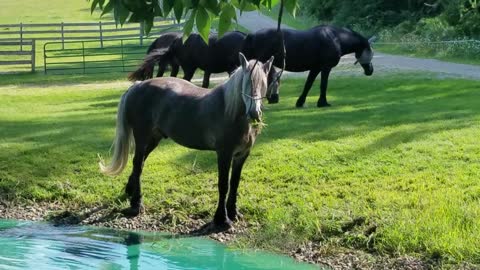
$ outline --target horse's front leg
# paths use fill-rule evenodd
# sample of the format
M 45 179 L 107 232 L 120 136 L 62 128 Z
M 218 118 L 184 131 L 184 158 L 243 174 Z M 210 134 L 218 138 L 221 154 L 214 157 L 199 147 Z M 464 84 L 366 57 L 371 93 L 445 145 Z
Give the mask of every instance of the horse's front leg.
M 319 99 L 317 103 L 317 107 L 324 107 L 331 106 L 327 101 L 326 95 L 327 91 L 328 82 L 329 76 L 331 69 L 326 69 L 321 72 L 321 80 L 320 91 L 320 95 Z
M 232 152 L 230 151 L 220 150 L 222 151 L 217 151 L 218 173 L 218 183 L 219 199 L 217 209 L 213 221 L 215 226 L 222 228 L 231 227 L 232 222 L 227 216 L 226 202 L 226 198 L 228 190 L 229 181 L 228 180 L 230 168 L 232 160 Z
M 193 77 L 196 70 L 196 68 L 188 68 L 182 67 L 184 71 L 184 75 L 183 79 L 188 81 L 192 81 L 191 80 Z
M 227 205 L 227 214 L 229 219 L 233 221 L 237 220 L 243 216 L 238 212 L 236 205 L 237 197 L 237 192 L 240 180 L 242 169 L 245 162 L 249 155 L 249 152 L 244 154 L 233 158 L 232 167 L 232 173 L 230 181 L 230 188 L 228 196 Z
M 156 78 L 157 77 L 163 77 L 163 75 L 166 69 L 167 65 L 164 63 L 158 63 L 158 70 Z
M 208 88 L 209 86 L 209 81 L 211 73 L 206 71 L 204 71 L 204 76 L 202 86 L 204 88 Z
M 308 75 L 304 88 L 303 92 L 302 93 L 299 97 L 296 103 L 296 107 L 303 107 L 304 104 L 309 91 L 311 88 L 316 78 L 320 71 L 321 70 L 311 70 Z

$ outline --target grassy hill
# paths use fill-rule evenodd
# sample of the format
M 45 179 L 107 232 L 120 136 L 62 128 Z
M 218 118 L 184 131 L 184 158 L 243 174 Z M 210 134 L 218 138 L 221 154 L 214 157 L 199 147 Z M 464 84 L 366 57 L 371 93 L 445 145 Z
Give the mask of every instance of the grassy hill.
M 94 12 L 92 16 L 90 13 L 90 3 L 85 0 L 72 0 L 68 1 L 62 0 L 36 1 L 38 0 L 2 0 L 0 11 L 0 24 L 31 23 L 49 23 L 70 22 L 87 22 L 89 21 L 96 22 L 100 20 L 111 20 L 110 15 L 100 19 L 100 12 Z

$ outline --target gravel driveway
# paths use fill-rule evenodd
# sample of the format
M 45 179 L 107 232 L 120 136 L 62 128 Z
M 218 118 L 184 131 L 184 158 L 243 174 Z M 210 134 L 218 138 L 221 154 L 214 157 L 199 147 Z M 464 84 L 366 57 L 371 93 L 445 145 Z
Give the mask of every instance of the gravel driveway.
M 432 59 L 415 58 L 403 56 L 392 55 L 380 53 L 376 53 L 373 62 L 376 74 L 387 72 L 410 71 L 417 71 L 437 73 L 442 76 L 449 77 L 456 77 L 474 79 L 480 80 L 480 66 L 453 63 Z M 253 32 L 263 28 L 276 28 L 277 22 L 257 11 L 252 12 L 244 12 L 241 16 L 237 14 L 239 24 Z M 352 65 L 354 61 L 353 55 L 345 55 L 338 67 L 333 70 L 334 73 L 362 74 L 360 67 L 356 67 Z M 288 73 L 288 76 L 306 76 L 306 72 L 294 74 Z M 283 28 L 292 28 L 282 24 Z

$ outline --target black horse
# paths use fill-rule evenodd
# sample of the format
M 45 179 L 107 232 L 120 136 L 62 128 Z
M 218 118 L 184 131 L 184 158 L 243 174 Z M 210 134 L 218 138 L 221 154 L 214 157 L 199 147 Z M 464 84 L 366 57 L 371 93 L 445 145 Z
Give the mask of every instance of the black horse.
M 160 49 L 167 49 L 175 43 L 182 39 L 182 33 L 176 32 L 169 32 L 164 34 L 163 34 L 152 42 L 147 51 L 147 54 L 151 53 L 153 50 Z M 162 77 L 166 69 L 170 65 L 171 67 L 171 72 L 170 77 L 176 77 L 178 73 L 179 69 L 179 64 L 176 59 L 167 59 L 164 61 L 158 63 L 158 68 L 157 77 Z M 153 65 L 149 71 L 150 75 L 151 78 L 153 74 Z
M 110 175 L 116 175 L 122 172 L 128 161 L 129 147 L 134 140 L 133 168 L 126 187 L 126 192 L 131 198 L 130 203 L 131 207 L 127 213 L 131 215 L 137 215 L 142 211 L 140 178 L 144 163 L 149 155 L 157 146 L 162 139 L 170 138 L 178 144 L 195 149 L 216 151 L 218 160 L 218 178 L 219 200 L 213 222 L 218 227 L 229 227 L 238 216 L 236 205 L 238 187 L 243 166 L 262 126 L 262 98 L 271 94 L 267 90 L 267 75 L 272 65 L 273 59 L 263 63 L 251 60 L 249 63 L 241 53 L 239 59 L 240 65 L 227 81 L 212 90 L 198 87 L 184 80 L 173 78 L 157 78 L 135 83 L 122 97 L 118 108 L 116 133 L 113 156 L 110 164 L 100 163 L 101 171 Z
M 369 76 L 373 74 L 373 67 L 371 62 L 373 55 L 369 40 L 358 33 L 348 29 L 331 26 L 319 26 L 303 31 L 286 29 L 282 29 L 286 54 L 285 63 L 285 70 L 295 72 L 310 71 L 302 93 L 296 103 L 296 107 L 302 107 L 309 91 L 318 74 L 321 72 L 321 76 L 320 97 L 317 103 L 318 107 L 330 106 L 326 97 L 328 79 L 331 69 L 337 65 L 343 55 L 354 53 L 357 60 L 363 68 L 365 75 Z M 279 67 L 283 67 L 283 60 L 282 56 L 283 47 L 280 34 L 277 30 L 273 29 L 264 29 L 247 35 L 242 51 L 248 59 L 258 59 L 262 61 L 268 60 L 272 55 L 275 56 L 275 66 Z
M 155 59 L 161 65 L 165 65 L 162 63 L 178 63 L 182 68 L 184 72 L 184 79 L 190 81 L 198 68 L 204 71 L 204 77 L 202 87 L 208 88 L 211 73 L 219 73 L 228 72 L 230 75 L 240 64 L 238 58 L 238 54 L 245 39 L 246 34 L 238 31 L 226 32 L 220 39 L 216 34 L 210 34 L 208 46 L 199 34 L 193 33 L 183 43 L 181 38 L 174 40 L 173 42 L 163 54 L 162 58 Z M 150 63 L 144 66 L 142 70 L 138 70 L 130 76 L 130 80 L 142 80 L 151 78 L 151 69 L 154 64 Z
M 192 78 L 197 68 L 204 70 L 203 87 L 208 89 L 210 76 L 213 73 L 217 73 L 228 72 L 229 76 L 240 64 L 238 58 L 238 54 L 245 40 L 246 34 L 238 31 L 227 32 L 222 38 L 218 39 L 216 35 L 211 35 L 208 46 L 204 41 L 199 34 L 191 34 L 187 40 L 183 43 L 181 38 L 177 39 L 167 48 L 156 49 L 152 51 L 145 57 L 144 61 L 138 69 L 129 75 L 129 80 L 134 81 L 139 81 L 152 78 L 153 74 L 153 68 L 157 62 L 162 66 L 168 63 L 179 63 L 184 71 L 184 79 L 190 81 Z M 271 68 L 267 76 L 269 92 L 272 94 L 267 97 L 269 103 L 277 103 L 279 90 L 281 72 L 278 72 L 275 68 Z M 163 74 L 156 76 L 162 76 Z

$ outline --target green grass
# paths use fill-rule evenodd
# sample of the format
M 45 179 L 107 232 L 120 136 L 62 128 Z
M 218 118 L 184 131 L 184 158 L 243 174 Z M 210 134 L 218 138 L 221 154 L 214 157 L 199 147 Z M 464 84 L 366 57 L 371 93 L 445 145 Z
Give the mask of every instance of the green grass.
M 423 76 L 399 75 L 394 77 L 356 78 L 333 78 L 330 84 L 329 97 L 333 107 L 324 109 L 315 108 L 319 85 L 315 85 L 304 109 L 295 109 L 293 105 L 303 85 L 303 80 L 287 80 L 282 83 L 280 104 L 267 106 L 265 113 L 267 124 L 246 164 L 240 187 L 239 208 L 249 222 L 258 224 L 246 241 L 250 245 L 284 250 L 307 240 L 317 240 L 331 245 L 372 250 L 384 254 L 415 254 L 428 257 L 441 257 L 450 262 L 466 261 L 480 263 L 478 244 L 480 240 L 480 150 L 479 146 L 480 94 L 478 81 L 445 79 L 436 80 Z M 114 135 L 116 109 L 119 98 L 128 86 L 120 75 L 92 76 L 5 76 L 0 83 L 0 198 L 11 200 L 56 200 L 71 204 L 77 203 L 89 205 L 100 203 L 125 205 L 125 201 L 119 199 L 130 170 L 130 166 L 118 177 L 110 178 L 99 173 L 97 153 L 106 157 Z M 217 199 L 216 183 L 217 173 L 214 153 L 189 150 L 168 140 L 162 142 L 146 163 L 142 180 L 144 199 L 148 211 L 178 213 L 179 218 L 187 214 L 204 215 L 211 218 Z M 346 232 L 341 227 L 359 217 L 366 218 L 366 223 Z M 365 229 L 377 225 L 376 233 L 369 237 L 364 235 Z
M 90 13 L 90 4 L 92 3 L 85 0 L 74 0 L 70 1 L 60 0 L 38 1 L 34 0 L 22 0 L 18 1 L 8 0 L 2 0 L 2 7 L 0 10 L 0 24 L 31 23 L 50 23 L 71 22 L 89 22 L 87 21 L 98 22 L 100 19 L 100 12 L 96 11 L 92 16 Z M 111 20 L 111 15 L 107 15 L 101 20 Z

